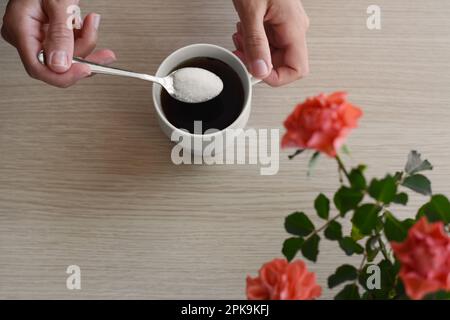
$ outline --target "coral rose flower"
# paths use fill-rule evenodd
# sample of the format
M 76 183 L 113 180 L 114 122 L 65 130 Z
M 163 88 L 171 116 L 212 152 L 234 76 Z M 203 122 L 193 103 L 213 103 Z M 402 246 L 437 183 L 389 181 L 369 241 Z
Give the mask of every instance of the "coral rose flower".
M 263 265 L 259 271 L 259 275 L 255 278 L 247 277 L 247 298 L 250 300 L 305 300 L 314 299 L 320 296 L 321 292 L 321 288 L 316 282 L 316 275 L 312 272 L 308 272 L 306 265 L 303 261 L 297 260 L 294 262 L 288 263 L 286 259 L 275 259 Z
M 429 223 L 424 216 L 409 230 L 407 239 L 402 243 L 390 243 L 397 258 L 401 263 L 401 267 L 399 275 L 405 287 L 406 292 L 409 297 L 413 299 L 422 299 L 425 295 L 442 290 L 450 290 L 450 237 L 444 232 L 444 224 L 441 222 Z
M 287 130 L 282 140 L 282 147 L 295 147 L 303 149 L 313 149 L 325 153 L 331 157 L 335 157 L 339 148 L 343 145 L 345 140 L 351 129 L 356 128 L 358 120 L 362 115 L 362 111 L 357 107 L 347 102 L 347 94 L 343 92 L 337 92 L 330 95 L 322 94 L 316 97 L 308 98 L 304 103 L 297 105 L 292 114 L 285 120 L 284 125 Z

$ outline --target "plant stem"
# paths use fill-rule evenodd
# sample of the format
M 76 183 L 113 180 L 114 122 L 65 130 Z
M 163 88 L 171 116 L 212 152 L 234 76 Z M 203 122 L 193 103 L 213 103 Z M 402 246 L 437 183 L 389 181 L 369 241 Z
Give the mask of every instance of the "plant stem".
M 301 154 L 306 149 L 299 149 L 293 154 L 288 156 L 289 160 L 291 160 L 296 157 L 296 156 Z
M 378 234 L 378 242 L 380 246 L 381 251 L 383 255 L 386 260 L 390 261 L 390 259 L 386 249 L 385 245 L 382 240 L 380 234 Z
M 336 155 L 336 157 L 335 158 L 338 164 L 340 170 L 344 173 L 347 178 L 349 182 L 350 183 L 351 183 L 349 174 L 344 164 L 339 156 L 340 155 Z
M 363 268 L 367 258 L 367 253 L 368 252 L 364 251 L 364 255 L 359 267 L 358 272 L 359 273 L 361 272 Z
M 386 260 L 390 261 L 389 255 L 387 251 L 384 243 L 382 239 L 381 231 L 377 231 L 375 235 L 377 236 L 377 240 L 380 247 L 381 251 L 383 255 Z M 379 204 L 377 201 L 377 205 L 380 206 L 381 210 L 384 210 L 386 206 Z M 381 216 L 382 219 L 386 218 L 385 217 L 386 212 L 385 210 Z M 384 226 L 384 223 L 383 224 Z
M 342 170 L 341 171 L 340 167 L 338 167 L 338 171 L 339 179 L 340 184 L 343 185 L 344 181 L 343 179 Z
M 319 228 L 315 230 L 310 235 L 305 238 L 305 242 L 306 241 L 313 236 L 317 234 L 323 230 L 333 221 L 337 220 L 340 216 L 340 214 L 338 214 L 329 220 L 323 225 Z
M 358 283 L 358 279 L 361 274 L 362 271 L 367 258 L 367 252 L 365 249 L 364 252 L 363 258 L 357 271 L 357 275 L 358 275 L 354 282 L 355 285 L 359 284 Z

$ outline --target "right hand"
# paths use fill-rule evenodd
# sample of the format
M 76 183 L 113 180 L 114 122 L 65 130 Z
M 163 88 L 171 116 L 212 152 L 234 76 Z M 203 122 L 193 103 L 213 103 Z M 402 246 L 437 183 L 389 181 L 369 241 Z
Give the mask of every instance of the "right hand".
M 235 53 L 247 66 L 252 75 L 272 86 L 279 86 L 290 83 L 307 75 L 309 71 L 308 52 L 306 38 L 306 34 L 309 27 L 309 19 L 300 0 L 232 0 L 239 15 L 240 20 L 237 24 L 237 32 L 232 36 L 236 49 Z
M 24 66 L 30 76 L 57 87 L 66 88 L 87 77 L 91 74 L 89 66 L 78 64 L 72 64 L 72 56 L 79 56 L 93 62 L 103 64 L 110 64 L 116 60 L 115 55 L 111 50 L 104 49 L 93 52 L 96 46 L 100 15 L 93 13 L 87 15 L 82 24 L 81 30 L 74 30 L 68 27 L 67 23 L 71 13 L 67 13 L 67 8 L 72 5 L 78 5 L 79 0 L 9 0 L 3 20 L 1 32 L 3 38 L 17 49 Z M 36 56 L 43 49 L 47 60 L 47 66 L 41 65 Z

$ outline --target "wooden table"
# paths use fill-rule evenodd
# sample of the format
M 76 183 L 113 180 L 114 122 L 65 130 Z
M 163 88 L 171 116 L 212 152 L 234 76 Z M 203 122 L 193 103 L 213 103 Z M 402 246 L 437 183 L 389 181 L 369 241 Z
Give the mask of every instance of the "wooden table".
M 259 176 L 259 167 L 250 165 L 208 166 L 174 166 L 170 159 L 171 146 L 158 127 L 148 84 L 134 80 L 97 76 L 67 90 L 53 88 L 31 79 L 26 75 L 13 48 L 1 41 L 0 49 L 0 298 L 151 298 L 240 299 L 245 297 L 245 278 L 247 274 L 255 275 L 261 264 L 280 255 L 281 245 L 286 236 L 283 226 L 284 217 L 296 209 L 305 210 L 318 222 L 312 210 L 312 201 L 318 192 L 331 193 L 338 184 L 336 168 L 332 161 L 322 158 L 312 178 L 306 177 L 306 157 L 289 162 L 287 150 L 281 153 L 279 175 Z M 304 0 L 304 4 L 312 22 L 309 37 L 311 75 L 306 79 L 276 90 L 262 84 L 255 88 L 253 109 L 249 126 L 256 128 L 282 128 L 282 122 L 297 102 L 317 93 L 348 90 L 352 101 L 364 109 L 365 114 L 360 127 L 348 140 L 354 157 L 349 163 L 367 162 L 370 175 L 379 175 L 402 168 L 409 150 L 417 147 L 436 167 L 430 175 L 435 192 L 450 194 L 450 59 L 450 5 L 448 1 L 377 0 L 382 9 L 382 31 L 369 31 L 366 26 L 366 10 L 373 0 L 321 1 Z M 115 49 L 119 58 L 117 65 L 153 73 L 161 61 L 175 49 L 192 43 L 205 42 L 232 48 L 231 38 L 237 17 L 230 1 L 216 0 L 128 0 L 96 0 L 83 3 L 83 12 L 96 11 L 102 14 L 100 46 Z M 308 264 L 318 275 L 320 283 L 326 287 L 326 279 L 345 258 L 334 243 L 325 243 L 318 264 Z M 79 264 L 82 271 L 82 290 L 66 290 L 66 267 Z M 415 197 L 408 209 L 399 209 L 404 216 L 413 214 L 423 198 Z M 330 298 L 335 293 L 326 291 L 323 298 Z M 2 1 L 0 13 L 4 11 L 6 1 Z

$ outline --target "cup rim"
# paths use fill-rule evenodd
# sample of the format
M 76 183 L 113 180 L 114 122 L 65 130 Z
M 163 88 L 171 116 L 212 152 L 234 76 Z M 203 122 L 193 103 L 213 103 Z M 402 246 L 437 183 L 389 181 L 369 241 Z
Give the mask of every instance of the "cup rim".
M 192 137 L 210 137 L 221 134 L 232 127 L 237 123 L 240 122 L 241 118 L 246 116 L 245 114 L 245 110 L 251 107 L 250 101 L 252 94 L 252 84 L 251 77 L 242 61 L 234 54 L 229 50 L 220 46 L 212 44 L 202 43 L 198 43 L 189 45 L 179 48 L 166 57 L 160 64 L 157 70 L 156 74 L 158 74 L 161 68 L 168 59 L 177 54 L 181 51 L 198 47 L 206 47 L 213 48 L 220 51 L 225 52 L 231 56 L 243 69 L 247 75 L 247 79 L 248 89 L 244 100 L 244 104 L 240 114 L 230 125 L 223 129 L 213 133 L 203 134 L 195 134 L 190 132 L 185 129 L 178 128 L 173 125 L 168 120 L 164 114 L 162 110 L 162 106 L 159 104 L 157 102 L 156 96 L 155 89 L 158 84 L 154 83 L 152 90 L 153 103 L 159 118 L 163 120 L 172 130 L 182 135 Z M 157 103 L 159 105 L 157 108 Z

